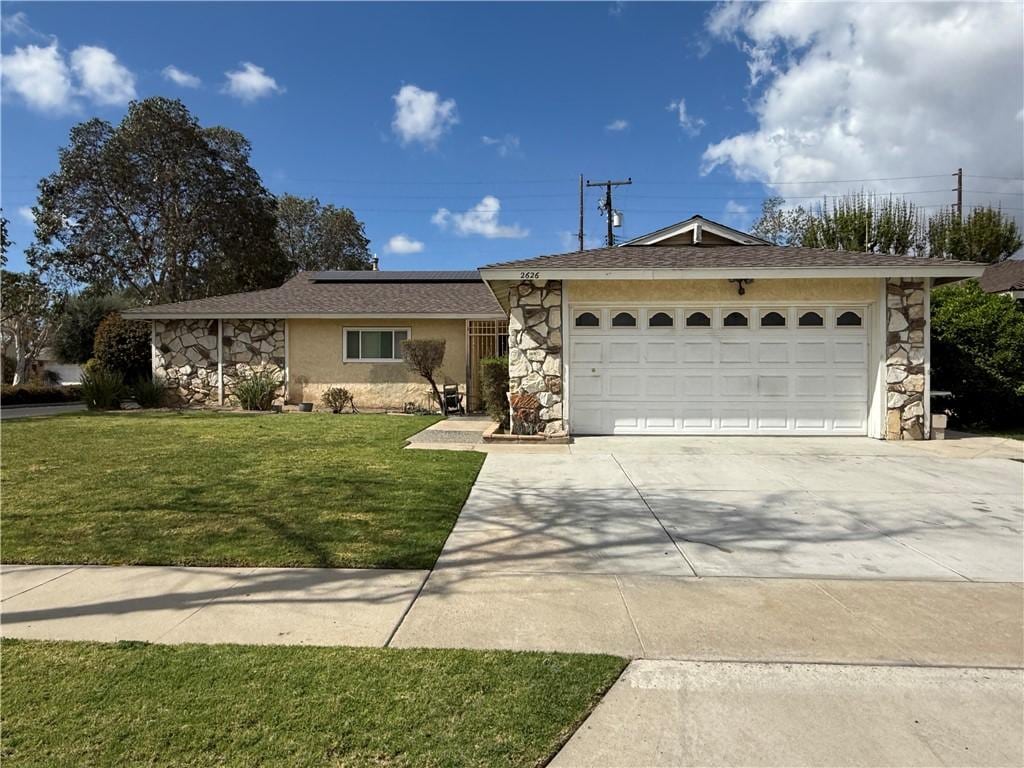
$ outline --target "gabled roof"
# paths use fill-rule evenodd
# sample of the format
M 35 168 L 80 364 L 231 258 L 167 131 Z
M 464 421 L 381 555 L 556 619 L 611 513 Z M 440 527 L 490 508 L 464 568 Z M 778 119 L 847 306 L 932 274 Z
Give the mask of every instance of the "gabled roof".
M 867 277 L 900 276 L 971 277 L 981 274 L 983 265 L 970 262 L 877 253 L 867 253 L 769 245 L 701 246 L 633 246 L 623 245 L 492 264 L 481 269 L 485 280 L 521 279 L 523 272 L 540 273 L 533 279 L 586 278 L 625 278 L 676 277 L 681 278 L 758 277 L 862 276 Z
M 989 265 L 979 280 L 980 287 L 987 293 L 999 293 L 1009 291 L 1017 291 L 1024 290 L 1024 260 L 1013 259 Z
M 477 272 L 432 272 L 340 271 L 336 272 L 302 272 L 277 288 L 139 308 L 123 312 L 126 317 L 138 319 L 210 318 L 362 317 L 429 318 L 490 318 L 502 315 L 502 310 Z
M 695 214 L 689 218 L 647 234 L 636 237 L 621 244 L 622 246 L 641 245 L 657 245 L 690 233 L 687 244 L 700 244 L 704 242 L 704 233 L 711 233 L 716 241 L 721 240 L 738 245 L 771 245 L 771 242 Z

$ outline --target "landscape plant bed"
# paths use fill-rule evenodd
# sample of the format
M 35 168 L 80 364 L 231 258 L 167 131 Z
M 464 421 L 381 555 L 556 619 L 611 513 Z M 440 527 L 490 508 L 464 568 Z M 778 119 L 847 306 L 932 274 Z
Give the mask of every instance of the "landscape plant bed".
M 4 688 L 2 760 L 5 766 L 72 765 L 109 766 L 416 766 L 535 766 L 544 764 L 578 726 L 622 671 L 626 660 L 610 656 L 453 650 L 413 650 L 268 646 L 111 644 L 4 640 L 2 658 Z
M 51 405 L 81 402 L 81 388 L 77 386 L 66 386 L 4 385 L 0 391 L 0 406 L 4 407 L 38 405 Z
M 570 440 L 568 435 L 562 434 L 551 436 L 543 434 L 521 435 L 505 432 L 502 424 L 497 422 L 483 431 L 483 441 L 489 443 L 523 443 L 568 444 Z
M 475 452 L 402 450 L 408 438 L 440 419 L 436 417 L 387 418 L 379 415 L 306 414 L 304 418 L 239 413 L 146 411 L 68 414 L 59 417 L 5 422 L 2 458 L 4 562 L 15 563 L 59 563 L 396 568 L 431 568 L 461 509 L 485 457 Z

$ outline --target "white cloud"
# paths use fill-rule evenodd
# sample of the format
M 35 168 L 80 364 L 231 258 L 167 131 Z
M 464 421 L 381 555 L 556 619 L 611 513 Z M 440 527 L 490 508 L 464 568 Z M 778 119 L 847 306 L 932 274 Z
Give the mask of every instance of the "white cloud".
M 511 134 L 506 134 L 500 137 L 481 136 L 482 143 L 488 146 L 494 146 L 499 156 L 505 157 L 510 154 L 518 152 L 520 145 L 520 140 L 518 136 Z
M 53 41 L 50 45 L 43 47 L 32 45 L 15 48 L 13 53 L 0 55 L 0 68 L 4 89 L 21 97 L 29 107 L 43 112 L 60 113 L 74 109 L 73 98 L 74 94 L 69 69 L 58 48 L 57 42 Z
M 182 70 L 173 65 L 168 65 L 162 70 L 162 74 L 165 79 L 172 82 L 181 87 L 190 88 L 198 88 L 201 84 L 200 78 Z
M 278 84 L 276 80 L 265 72 L 264 68 L 249 62 L 242 62 L 239 69 L 225 72 L 226 81 L 223 91 L 245 102 L 249 102 L 278 93 L 282 93 L 286 90 Z
M 136 97 L 135 84 L 135 76 L 119 62 L 114 54 L 103 48 L 95 46 L 81 46 L 71 53 L 71 68 L 78 80 L 80 93 L 100 105 L 113 105 L 124 104 Z
M 443 229 L 451 228 L 459 236 L 478 235 L 491 239 L 498 238 L 522 238 L 528 236 L 529 230 L 521 228 L 518 224 L 510 225 L 502 225 L 499 221 L 501 202 L 496 196 L 487 195 L 476 205 L 463 213 L 454 213 L 445 208 L 440 208 L 431 218 L 431 222 Z
M 403 144 L 418 142 L 428 147 L 435 147 L 442 135 L 458 122 L 455 99 L 442 99 L 437 92 L 427 91 L 414 85 L 405 85 L 392 97 L 396 105 L 392 128 Z
M 757 5 L 724 4 L 710 14 L 707 29 L 719 39 L 736 43 L 747 58 L 757 127 L 709 145 L 703 156 L 703 172 L 722 166 L 741 179 L 762 181 L 785 195 L 837 194 L 853 188 L 879 192 L 940 191 L 910 198 L 922 206 L 951 203 L 949 172 L 964 166 L 967 188 L 995 191 L 987 195 L 968 192 L 966 205 L 994 202 L 1020 208 L 1022 197 L 998 194 L 1024 190 L 1019 182 L 993 180 L 970 181 L 972 175 L 1024 177 L 1024 126 L 1016 119 L 1024 103 L 1024 11 L 1019 3 L 910 3 L 904 4 L 771 2 Z M 832 179 L 867 179 L 857 183 L 820 183 Z M 933 176 L 937 178 L 896 180 L 892 177 Z
M 678 101 L 674 101 L 670 103 L 667 109 L 676 113 L 680 127 L 690 135 L 694 136 L 698 135 L 705 125 L 705 121 L 698 117 L 694 117 L 688 113 L 685 100 L 681 97 Z
M 626 119 L 616 119 L 605 126 L 605 129 L 610 132 L 621 132 L 626 130 L 629 128 L 630 124 Z
M 34 29 L 28 22 L 28 18 L 26 13 L 20 11 L 13 14 L 0 17 L 0 29 L 4 35 L 23 38 L 47 39 L 46 36 Z
M 749 207 L 731 199 L 727 201 L 724 209 L 725 213 L 723 219 L 723 223 L 742 231 L 751 225 L 751 212 Z
M 31 206 L 20 206 L 17 210 L 18 215 L 27 223 L 34 226 L 35 222 L 35 218 Z
M 385 252 L 392 254 L 405 255 L 419 253 L 423 251 L 425 246 L 423 242 L 413 239 L 405 234 L 398 234 L 391 237 L 387 242 L 384 247 Z

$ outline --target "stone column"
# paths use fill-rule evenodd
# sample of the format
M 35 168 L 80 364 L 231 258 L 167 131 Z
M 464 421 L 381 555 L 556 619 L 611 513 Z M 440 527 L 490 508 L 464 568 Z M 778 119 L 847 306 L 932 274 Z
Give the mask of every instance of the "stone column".
M 924 281 L 899 278 L 892 278 L 887 281 L 886 414 L 886 439 L 924 439 L 926 433 L 924 400 L 925 388 L 925 335 L 927 331 L 927 320 L 925 316 L 925 294 L 927 287 Z
M 564 434 L 562 370 L 562 319 L 561 315 L 562 287 L 561 281 L 525 281 L 509 288 L 509 357 L 510 397 L 512 401 L 512 431 L 520 434 L 541 433 L 548 435 Z

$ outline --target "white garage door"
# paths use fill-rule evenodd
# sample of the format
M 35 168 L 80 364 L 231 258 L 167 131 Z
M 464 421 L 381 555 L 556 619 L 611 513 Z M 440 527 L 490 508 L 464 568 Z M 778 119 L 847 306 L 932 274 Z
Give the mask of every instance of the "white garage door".
M 868 315 L 864 306 L 700 306 L 606 307 L 577 305 L 570 307 L 569 383 L 570 427 L 575 434 L 866 434 L 868 379 Z

